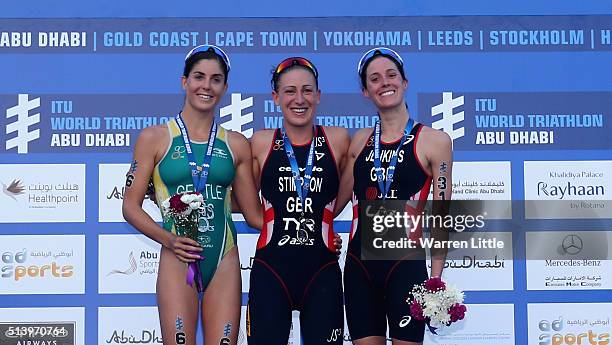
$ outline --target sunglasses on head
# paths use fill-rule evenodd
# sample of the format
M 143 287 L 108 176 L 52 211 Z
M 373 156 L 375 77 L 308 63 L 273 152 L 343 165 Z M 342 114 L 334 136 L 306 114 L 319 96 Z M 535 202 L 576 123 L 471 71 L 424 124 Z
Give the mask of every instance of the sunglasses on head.
M 314 74 L 315 78 L 318 78 L 318 72 L 316 68 L 310 61 L 305 58 L 299 57 L 292 57 L 284 60 L 279 64 L 275 70 L 274 74 L 278 75 L 288 68 L 296 65 L 305 67 L 311 70 Z
M 318 79 L 318 72 L 314 64 L 305 58 L 299 57 L 291 57 L 284 60 L 278 64 L 274 72 L 272 80 L 272 87 L 274 90 L 275 81 L 282 72 L 287 69 L 294 66 L 301 66 L 306 68 L 313 72 L 315 79 Z
M 222 58 L 227 67 L 227 71 L 229 72 L 231 68 L 231 66 L 229 58 L 227 54 L 220 48 L 214 45 L 199 45 L 190 50 L 185 57 L 185 61 L 186 61 L 192 56 L 196 54 L 196 53 L 209 51 L 214 53 L 218 56 Z
M 383 47 L 378 47 L 369 50 L 363 55 L 359 61 L 357 69 L 358 74 L 361 75 L 363 69 L 367 62 L 371 60 L 374 57 L 379 55 L 387 56 L 397 61 L 403 68 L 404 64 L 403 60 L 399 54 L 393 50 L 389 48 Z

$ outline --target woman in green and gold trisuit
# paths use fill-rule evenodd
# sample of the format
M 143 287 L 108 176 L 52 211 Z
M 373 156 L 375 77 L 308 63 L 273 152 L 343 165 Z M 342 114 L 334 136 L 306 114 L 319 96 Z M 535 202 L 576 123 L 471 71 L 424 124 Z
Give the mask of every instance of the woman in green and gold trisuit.
M 134 160 L 127 177 L 123 208 L 124 218 L 138 230 L 162 245 L 157 284 L 157 295 L 160 320 L 164 344 L 194 344 L 199 310 L 198 292 L 202 293 L 201 314 L 206 344 L 236 344 L 239 328 L 241 297 L 241 281 L 235 229 L 231 217 L 231 196 L 235 198 L 250 226 L 259 229 L 262 225 L 261 205 L 257 196 L 253 179 L 251 150 L 248 142 L 242 134 L 226 130 L 214 123 L 215 109 L 227 89 L 227 79 L 230 68 L 229 57 L 217 46 L 204 45 L 194 48 L 187 54 L 181 84 L 185 92 L 185 103 L 181 112 L 167 124 L 145 128 L 139 137 L 134 150 Z M 177 235 L 172 222 L 165 222 L 161 228 L 145 213 L 141 206 L 151 175 L 154 183 L 157 205 L 177 193 L 200 191 L 206 202 L 201 214 L 197 241 Z M 201 284 L 186 284 L 188 264 L 196 262 L 201 274 Z

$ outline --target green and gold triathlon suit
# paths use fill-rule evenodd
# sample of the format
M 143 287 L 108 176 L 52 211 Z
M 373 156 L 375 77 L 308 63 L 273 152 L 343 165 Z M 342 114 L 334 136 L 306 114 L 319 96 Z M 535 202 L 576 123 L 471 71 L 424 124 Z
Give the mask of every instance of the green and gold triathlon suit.
M 205 259 L 198 262 L 202 280 L 202 292 L 206 289 L 222 259 L 236 244 L 236 231 L 232 220 L 230 195 L 232 183 L 235 175 L 233 156 L 228 141 L 228 132 L 219 125 L 213 150 L 207 182 L 202 193 L 206 204 L 205 209 L 199 223 L 198 243 L 203 247 L 202 255 Z M 153 179 L 158 206 L 174 194 L 194 191 L 193 181 L 186 151 L 181 133 L 176 119 L 172 119 L 167 124 L 171 140 L 166 152 L 154 169 Z M 202 164 L 208 143 L 191 141 L 191 145 L 198 167 Z M 171 221 L 164 221 L 163 227 L 176 235 L 176 229 Z

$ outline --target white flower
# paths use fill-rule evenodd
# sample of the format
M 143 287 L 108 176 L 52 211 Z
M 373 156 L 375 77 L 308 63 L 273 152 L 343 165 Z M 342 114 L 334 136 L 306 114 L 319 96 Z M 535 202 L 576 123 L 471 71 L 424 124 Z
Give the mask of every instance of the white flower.
M 170 208 L 170 198 L 169 198 L 165 200 L 164 200 L 161 205 L 163 210 L 165 211 L 163 212 L 168 212 L 168 211 Z
M 189 208 L 193 209 L 191 210 L 196 210 L 200 208 L 202 204 L 201 202 L 196 200 L 189 203 Z
M 446 284 L 445 290 L 430 291 L 425 288 L 424 285 L 414 285 L 412 292 L 413 299 L 417 301 L 423 308 L 423 315 L 429 319 L 432 325 L 443 326 L 450 324 L 450 315 L 448 312 L 453 305 L 457 303 L 463 303 L 464 297 L 464 293 L 452 285 Z
M 433 317 L 430 319 L 439 325 L 444 325 L 448 324 L 449 321 L 450 323 L 450 316 L 446 311 L 437 314 Z
M 182 195 L 180 201 L 188 205 L 193 209 L 199 208 L 199 206 L 197 207 L 190 205 L 197 202 L 201 205 L 204 201 L 202 194 L 190 193 L 186 193 Z
M 440 301 L 434 298 L 426 298 L 425 301 L 425 306 L 423 310 L 424 311 L 424 315 L 428 316 L 432 316 L 439 312 L 442 308 Z
M 457 288 L 453 285 L 447 285 L 445 294 L 449 300 L 451 300 L 452 304 L 459 303 L 463 303 L 464 297 L 464 293 Z
M 193 200 L 194 202 L 195 195 L 193 194 L 183 194 L 180 199 L 184 204 L 190 204 Z

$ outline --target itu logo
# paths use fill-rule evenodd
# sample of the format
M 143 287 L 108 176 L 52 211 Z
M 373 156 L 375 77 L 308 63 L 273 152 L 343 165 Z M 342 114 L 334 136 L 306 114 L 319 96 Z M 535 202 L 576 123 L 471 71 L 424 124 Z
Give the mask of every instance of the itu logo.
M 243 115 L 243 110 L 253 106 L 253 97 L 242 99 L 242 95 L 239 93 L 231 93 L 231 101 L 230 105 L 220 108 L 220 117 L 222 119 L 229 115 L 231 119 L 221 124 L 227 129 L 240 132 L 248 138 L 250 138 L 253 134 L 253 128 L 249 128 L 243 129 L 243 127 L 253 122 L 253 112 L 249 112 Z
M 40 107 L 40 98 L 35 98 L 31 100 L 28 100 L 29 96 L 28 94 L 18 94 L 18 103 L 17 105 L 6 110 L 6 118 L 9 119 L 16 116 L 16 120 L 6 125 L 6 134 L 11 134 L 17 131 L 17 136 L 6 141 L 5 149 L 8 150 L 16 148 L 19 154 L 24 154 L 28 153 L 28 143 L 37 139 L 40 137 L 40 130 L 38 129 L 29 132 L 29 127 L 40 122 L 40 113 L 37 113 L 30 115 L 30 111 Z
M 454 142 L 455 140 L 464 136 L 465 132 L 463 127 L 455 129 L 454 126 L 464 120 L 464 112 L 462 111 L 455 113 L 453 109 L 464 105 L 464 96 L 453 98 L 452 92 L 442 92 L 442 103 L 434 106 L 431 109 L 431 116 L 434 117 L 442 114 L 442 118 L 432 123 L 432 128 L 442 130 L 448 134 Z

